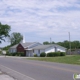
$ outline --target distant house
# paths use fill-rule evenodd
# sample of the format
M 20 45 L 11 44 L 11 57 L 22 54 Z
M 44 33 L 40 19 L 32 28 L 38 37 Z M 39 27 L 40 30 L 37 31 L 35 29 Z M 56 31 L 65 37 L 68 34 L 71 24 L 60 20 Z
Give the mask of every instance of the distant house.
M 58 51 L 62 52 L 66 52 L 66 48 L 63 47 L 55 44 L 51 44 L 53 45 L 40 45 L 33 48 L 35 54 L 36 53 L 39 57 L 40 55 L 40 53 L 45 52 L 46 54 L 50 52 L 58 52 Z

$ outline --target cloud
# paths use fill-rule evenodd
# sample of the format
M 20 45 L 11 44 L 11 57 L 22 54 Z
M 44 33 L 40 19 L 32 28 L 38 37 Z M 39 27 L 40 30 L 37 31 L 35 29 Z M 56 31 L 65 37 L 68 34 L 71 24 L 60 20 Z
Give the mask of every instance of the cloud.
M 66 36 L 68 31 L 69 33 L 69 30 L 72 34 L 72 36 L 77 35 L 75 36 L 79 35 L 80 30 L 79 26 L 80 28 L 80 0 L 15 0 L 17 1 L 13 0 L 12 1 L 10 0 L 0 0 L 0 22 L 2 22 L 4 24 L 9 24 L 11 26 L 12 30 L 12 32 L 21 32 L 23 34 L 27 34 L 31 33 L 30 34 L 29 36 L 33 35 L 34 37 L 36 34 L 36 37 L 44 37 L 46 38 L 53 35 L 54 36 L 59 36 L 61 35 L 65 37 L 65 34 Z

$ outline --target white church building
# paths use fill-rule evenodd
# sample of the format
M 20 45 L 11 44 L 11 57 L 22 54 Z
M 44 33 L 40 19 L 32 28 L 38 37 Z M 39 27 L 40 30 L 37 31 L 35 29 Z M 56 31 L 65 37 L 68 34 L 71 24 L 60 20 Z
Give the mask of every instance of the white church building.
M 63 47 L 56 44 L 44 45 L 38 42 L 26 42 L 25 39 L 25 37 L 22 42 L 13 46 L 9 48 L 9 53 L 14 53 L 23 52 L 24 56 L 31 57 L 33 57 L 35 53 L 36 54 L 37 54 L 39 57 L 41 53 L 44 52 L 47 54 L 47 53 L 51 52 L 55 52 L 59 51 L 62 52 L 66 52 L 66 48 Z

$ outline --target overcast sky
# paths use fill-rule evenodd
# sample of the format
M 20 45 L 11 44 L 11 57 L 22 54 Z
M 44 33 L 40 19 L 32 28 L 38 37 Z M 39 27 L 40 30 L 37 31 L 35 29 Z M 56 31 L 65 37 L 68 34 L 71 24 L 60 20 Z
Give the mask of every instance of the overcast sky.
M 9 33 L 15 32 L 19 32 L 24 35 L 25 35 L 26 38 L 26 42 L 37 42 L 35 41 L 39 42 L 50 41 L 50 36 L 52 40 L 52 41 L 56 42 L 60 41 L 69 40 L 68 33 L 69 31 L 71 35 L 71 39 L 72 41 L 76 40 L 80 40 L 80 0 L 0 0 L 0 22 L 3 24 L 7 24 L 11 26 L 11 32 Z M 10 44 L 6 41 L 5 43 L 0 44 L 0 47 L 2 47 L 7 45 Z

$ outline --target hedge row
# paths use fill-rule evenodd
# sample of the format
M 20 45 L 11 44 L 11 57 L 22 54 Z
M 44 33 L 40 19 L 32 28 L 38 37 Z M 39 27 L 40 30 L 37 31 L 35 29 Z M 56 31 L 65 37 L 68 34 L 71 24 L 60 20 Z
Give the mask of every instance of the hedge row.
M 16 53 L 8 53 L 5 55 L 12 56 L 25 56 L 23 52 L 20 52 Z
M 49 52 L 51 53 L 47 53 L 47 57 L 52 57 L 61 56 L 65 56 L 67 54 L 64 52 Z
M 67 55 L 66 54 L 65 52 L 53 52 L 47 53 L 47 56 L 45 52 L 42 52 L 40 55 L 40 57 L 46 57 L 44 56 L 50 57 L 63 56 Z
M 67 54 L 64 52 L 52 52 L 45 54 L 47 53 L 43 52 L 40 54 L 40 57 L 46 57 L 44 56 L 48 57 L 52 57 L 61 56 L 65 56 Z M 20 52 L 16 53 L 8 53 L 5 55 L 12 56 L 25 56 L 23 52 Z M 38 55 L 36 54 L 34 54 L 34 57 L 38 57 Z

